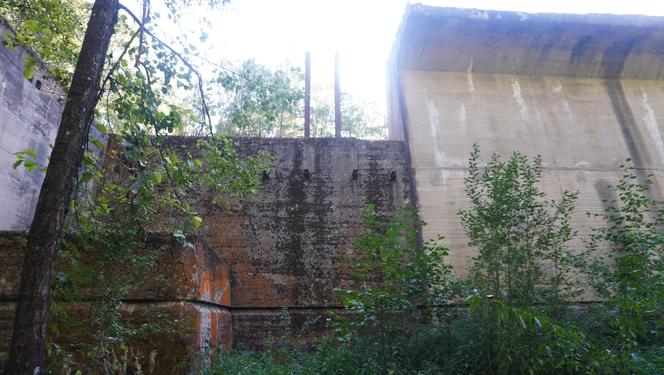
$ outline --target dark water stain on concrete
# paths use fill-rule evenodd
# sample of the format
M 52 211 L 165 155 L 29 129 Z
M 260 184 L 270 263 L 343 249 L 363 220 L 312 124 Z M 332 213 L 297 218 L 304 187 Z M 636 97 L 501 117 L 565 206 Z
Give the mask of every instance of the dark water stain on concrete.
M 530 43 L 528 49 L 534 51 L 538 51 L 538 61 L 546 61 L 549 57 L 549 55 L 552 50 L 561 40 L 564 33 L 566 29 L 563 25 L 559 25 L 554 27 L 551 31 L 547 33 L 543 33 L 534 37 Z
M 306 193 L 302 174 L 303 154 L 303 143 L 297 143 L 293 145 L 295 148 L 292 168 L 289 174 L 287 192 L 287 201 L 290 207 L 286 207 L 287 216 L 284 220 L 284 224 L 289 230 L 283 232 L 287 237 L 279 244 L 281 248 L 276 250 L 286 255 L 287 268 L 293 275 L 301 275 L 305 274 L 304 264 L 302 260 L 303 250 L 302 236 L 305 231 L 304 214 L 304 206 L 306 199 Z
M 609 97 L 626 146 L 633 163 L 640 184 L 647 182 L 648 176 L 646 169 L 651 161 L 647 152 L 647 147 L 626 97 L 620 78 L 629 54 L 636 45 L 648 36 L 644 34 L 639 36 L 625 38 L 606 49 L 602 59 L 602 72 L 603 84 Z M 654 179 L 652 187 L 648 192 L 649 199 L 655 199 L 660 195 L 661 188 Z
M 593 35 L 588 35 L 579 39 L 575 44 L 571 51 L 570 56 L 570 61 L 568 71 L 568 75 L 575 76 L 580 66 L 587 64 L 593 60 L 594 56 L 594 52 L 591 47 L 593 40 Z
M 602 205 L 604 212 L 612 206 L 617 202 L 618 198 L 614 189 L 611 188 L 609 181 L 604 179 L 600 179 L 595 182 L 594 187 L 597 193 Z
M 602 74 L 602 79 L 620 79 L 622 73 L 627 59 L 630 53 L 636 45 L 647 38 L 648 34 L 643 34 L 639 35 L 626 37 L 618 41 L 610 46 L 604 51 L 601 62 Z
M 646 147 L 640 133 L 632 111 L 628 103 L 620 80 L 614 79 L 608 79 L 603 82 L 609 97 L 624 140 L 631 158 L 636 168 L 643 169 L 650 161 L 647 153 L 641 151 Z

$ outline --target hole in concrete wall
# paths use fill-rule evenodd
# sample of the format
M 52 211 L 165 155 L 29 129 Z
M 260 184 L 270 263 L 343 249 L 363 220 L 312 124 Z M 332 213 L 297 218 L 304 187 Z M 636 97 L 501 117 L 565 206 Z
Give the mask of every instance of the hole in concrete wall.
M 390 174 L 390 180 L 392 181 L 396 181 L 397 177 L 397 175 L 396 171 L 392 171 Z
M 310 179 L 310 173 L 308 169 L 304 169 L 303 172 L 304 179 L 306 180 Z
M 359 171 L 356 169 L 355 168 L 352 172 L 352 180 L 357 180 L 359 176 Z
M 263 184 L 267 183 L 270 179 L 269 173 L 265 172 L 262 172 L 262 180 Z
M 42 84 L 41 80 L 36 80 L 35 85 L 35 87 L 39 90 L 41 90 Z

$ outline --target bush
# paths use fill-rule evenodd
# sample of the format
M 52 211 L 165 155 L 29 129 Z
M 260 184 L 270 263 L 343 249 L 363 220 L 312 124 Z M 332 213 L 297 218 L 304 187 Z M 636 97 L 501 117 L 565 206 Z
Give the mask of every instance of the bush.
M 355 280 L 354 289 L 338 290 L 338 296 L 345 309 L 343 315 L 334 315 L 333 323 L 337 336 L 343 341 L 351 341 L 366 337 L 377 340 L 381 357 L 381 366 L 385 372 L 396 359 L 398 352 L 394 338 L 411 332 L 432 316 L 431 307 L 446 303 L 451 293 L 452 286 L 450 279 L 451 268 L 442 261 L 447 254 L 447 249 L 441 238 L 423 245 L 419 242 L 418 233 L 423 224 L 411 210 L 382 221 L 370 205 L 364 212 L 364 232 L 355 242 L 360 256 L 352 259 L 345 259 Z
M 594 339 L 607 355 L 605 359 L 606 363 L 622 373 L 660 373 L 664 371 L 664 275 L 664 202 L 653 199 L 651 176 L 643 176 L 643 172 L 627 164 L 622 166 L 623 176 L 615 187 L 617 199 L 608 201 L 605 212 L 595 215 L 603 220 L 606 225 L 594 229 L 588 243 L 589 275 L 596 292 L 604 301 L 595 315 L 601 329 L 595 329 Z

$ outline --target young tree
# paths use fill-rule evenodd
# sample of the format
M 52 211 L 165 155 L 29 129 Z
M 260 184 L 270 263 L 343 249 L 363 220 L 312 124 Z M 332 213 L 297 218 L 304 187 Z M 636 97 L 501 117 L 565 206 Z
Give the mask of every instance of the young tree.
M 355 257 L 342 259 L 349 269 L 354 284 L 351 289 L 337 290 L 337 297 L 345 309 L 344 315 L 336 315 L 333 324 L 342 341 L 353 341 L 366 336 L 374 338 L 378 345 L 381 359 L 381 373 L 394 373 L 390 366 L 399 355 L 399 342 L 394 340 L 401 335 L 412 334 L 418 325 L 432 316 L 431 308 L 448 303 L 452 290 L 451 267 L 443 261 L 448 252 L 441 236 L 423 246 L 418 239 L 418 233 L 425 224 L 416 217 L 415 211 L 410 210 L 398 213 L 389 218 L 381 218 L 375 211 L 373 206 L 369 205 L 363 212 L 363 233 L 353 242 L 359 252 Z
M 602 345 L 606 350 L 608 363 L 622 373 L 660 373 L 664 364 L 661 356 L 664 328 L 664 202 L 651 199 L 655 176 L 651 175 L 642 180 L 637 169 L 628 162 L 621 166 L 623 174 L 618 183 L 609 187 L 615 194 L 616 199 L 605 202 L 607 207 L 603 213 L 591 215 L 601 219 L 604 225 L 593 229 L 588 245 L 589 265 L 586 269 L 596 293 L 603 298 L 604 314 L 598 319 L 597 328 L 606 332 Z M 655 369 L 657 361 L 660 367 Z
M 471 284 L 482 295 L 501 300 L 509 307 L 526 307 L 549 302 L 552 298 L 557 303 L 567 300 L 577 292 L 570 277 L 575 258 L 569 249 L 569 243 L 576 234 L 569 224 L 578 193 L 565 191 L 558 202 L 545 200 L 545 195 L 537 186 L 542 175 L 541 159 L 536 156 L 531 163 L 526 156 L 516 151 L 507 161 L 502 161 L 494 152 L 485 168 L 479 168 L 479 147 L 474 145 L 469 164 L 469 175 L 465 180 L 465 189 L 471 207 L 458 213 L 470 240 L 469 244 L 479 249 L 479 254 L 472 261 Z
M 570 222 L 578 193 L 564 192 L 560 201 L 548 201 L 538 187 L 543 171 L 540 157 L 536 157 L 531 161 L 523 153 L 515 152 L 504 162 L 494 152 L 485 168 L 480 167 L 478 146 L 474 144 L 469 163 L 469 174 L 465 179 L 465 190 L 471 206 L 458 212 L 471 244 L 479 250 L 479 254 L 473 258 L 470 275 L 467 284 L 471 295 L 468 299 L 470 316 L 475 322 L 476 334 L 483 343 L 477 352 L 478 367 L 487 369 L 487 373 L 531 373 L 545 362 L 537 363 L 549 347 L 552 370 L 578 372 L 577 354 L 586 350 L 583 336 L 571 328 L 567 331 L 542 311 L 551 310 L 557 315 L 578 291 L 571 274 L 575 258 L 568 246 L 575 234 Z M 552 346 L 555 341 L 561 345 Z

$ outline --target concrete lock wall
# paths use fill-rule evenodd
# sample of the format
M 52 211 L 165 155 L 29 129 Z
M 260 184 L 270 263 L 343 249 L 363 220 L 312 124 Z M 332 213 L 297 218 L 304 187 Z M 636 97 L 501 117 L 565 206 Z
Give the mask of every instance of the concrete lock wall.
M 190 239 L 194 247 L 180 247 L 167 232 L 150 240 L 150 246 L 162 249 L 155 269 L 130 292 L 123 304 L 123 318 L 134 323 L 154 322 L 160 324 L 178 323 L 173 334 L 146 337 L 134 347 L 146 361 L 154 351 L 155 373 L 173 373 L 173 367 L 192 372 L 197 361 L 209 361 L 211 348 L 235 343 L 252 348 L 262 348 L 273 339 L 282 342 L 308 342 L 323 332 L 329 312 L 340 308 L 334 289 L 350 287 L 351 277 L 339 258 L 357 255 L 353 242 L 361 232 L 362 211 L 371 203 L 382 218 L 410 205 L 410 178 L 404 143 L 392 141 L 363 141 L 352 139 L 239 139 L 234 143 L 241 157 L 264 152 L 273 157 L 270 172 L 263 176 L 264 188 L 254 197 L 242 205 L 232 204 L 226 209 L 214 204 L 208 195 L 187 197 L 197 201 L 204 224 L 200 234 Z M 0 352 L 6 349 L 10 336 L 25 243 L 23 232 L 0 232 Z M 103 166 L 107 174 L 122 173 L 120 145 L 112 141 Z M 174 137 L 168 142 L 176 152 L 196 152 L 196 138 Z M 71 304 L 70 309 L 74 315 L 86 304 L 84 295 L 83 301 Z M 161 217 L 166 223 L 173 220 L 167 211 Z M 80 262 L 94 262 L 94 256 Z M 61 340 L 72 340 L 66 334 Z
M 30 227 L 44 175 L 40 169 L 30 172 L 21 167 L 13 170 L 12 165 L 17 159 L 15 153 L 29 148 L 37 152 L 39 165 L 46 166 L 50 152 L 49 145 L 53 143 L 56 135 L 61 114 L 64 108 L 64 94 L 59 85 L 50 78 L 46 69 L 42 65 L 30 80 L 25 79 L 23 73 L 23 56 L 26 52 L 19 48 L 13 50 L 0 44 L 0 224 L 0 230 L 24 230 Z M 8 32 L 7 28 L 0 19 L 0 32 Z
M 438 8 L 416 5 L 408 8 L 395 45 L 391 81 L 391 138 L 408 140 L 417 195 L 422 217 L 428 224 L 423 234 L 426 239 L 443 233 L 451 247 L 450 259 L 456 271 L 463 274 L 476 250 L 470 248 L 456 212 L 467 205 L 463 184 L 472 143 L 480 144 L 483 162 L 494 151 L 507 158 L 516 149 L 530 156 L 542 155 L 544 170 L 541 186 L 550 198 L 559 198 L 564 190 L 581 191 L 573 224 L 584 236 L 595 221 L 585 214 L 603 210 L 602 200 L 610 198 L 606 185 L 614 184 L 620 176 L 619 165 L 630 157 L 643 179 L 648 173 L 655 173 L 654 198 L 661 198 L 664 182 L 664 19 L 652 17 L 545 15 Z
M 403 143 L 390 141 L 363 141 L 352 139 L 240 139 L 235 143 L 242 157 L 264 152 L 274 157 L 269 174 L 263 176 L 264 187 L 252 201 L 227 211 L 211 206 L 201 211 L 205 223 L 203 236 L 209 249 L 230 269 L 231 301 L 234 341 L 252 347 L 261 348 L 271 336 L 296 332 L 307 322 L 317 330 L 324 329 L 327 311 L 340 307 L 335 295 L 335 288 L 349 287 L 350 277 L 340 261 L 341 256 L 353 256 L 356 250 L 352 242 L 361 232 L 362 211 L 369 204 L 374 205 L 378 215 L 387 216 L 410 204 L 409 171 Z M 284 327 L 283 308 L 287 308 L 292 317 L 289 327 Z
M 149 245 L 162 249 L 155 271 L 132 290 L 122 305 L 122 318 L 139 325 L 144 323 L 175 324 L 173 334 L 150 335 L 135 343 L 144 360 L 155 360 L 142 365 L 153 373 L 193 372 L 197 363 L 210 360 L 211 348 L 234 343 L 261 349 L 272 339 L 288 337 L 290 341 L 308 341 L 323 332 L 329 312 L 340 308 L 334 289 L 348 287 L 352 279 L 338 258 L 357 254 L 352 241 L 361 233 L 362 210 L 372 203 L 380 216 L 385 217 L 411 204 L 411 181 L 404 142 L 321 139 L 240 139 L 235 144 L 242 156 L 265 152 L 274 157 L 270 172 L 263 177 L 265 188 L 248 203 L 226 210 L 212 204 L 203 196 L 186 197 L 203 203 L 200 214 L 205 222 L 203 231 L 193 242 L 193 248 L 180 246 L 167 234 L 155 234 Z M 25 233 L 31 222 L 43 178 L 41 170 L 30 172 L 21 167 L 14 171 L 15 153 L 29 148 L 37 152 L 40 166 L 46 166 L 62 111 L 64 93 L 55 83 L 47 79 L 48 73 L 42 66 L 31 82 L 23 77 L 23 51 L 0 47 L 0 236 L 0 352 L 6 352 L 10 339 L 25 247 Z M 113 151 L 122 152 L 117 144 L 111 142 L 103 160 L 106 173 L 113 174 L 118 161 Z M 83 313 L 94 296 L 83 293 L 82 299 L 64 306 L 73 316 Z M 172 145 L 183 152 L 195 151 L 196 139 L 172 137 Z M 51 339 L 63 343 L 87 338 L 65 334 Z M 80 262 L 95 263 L 94 256 Z

